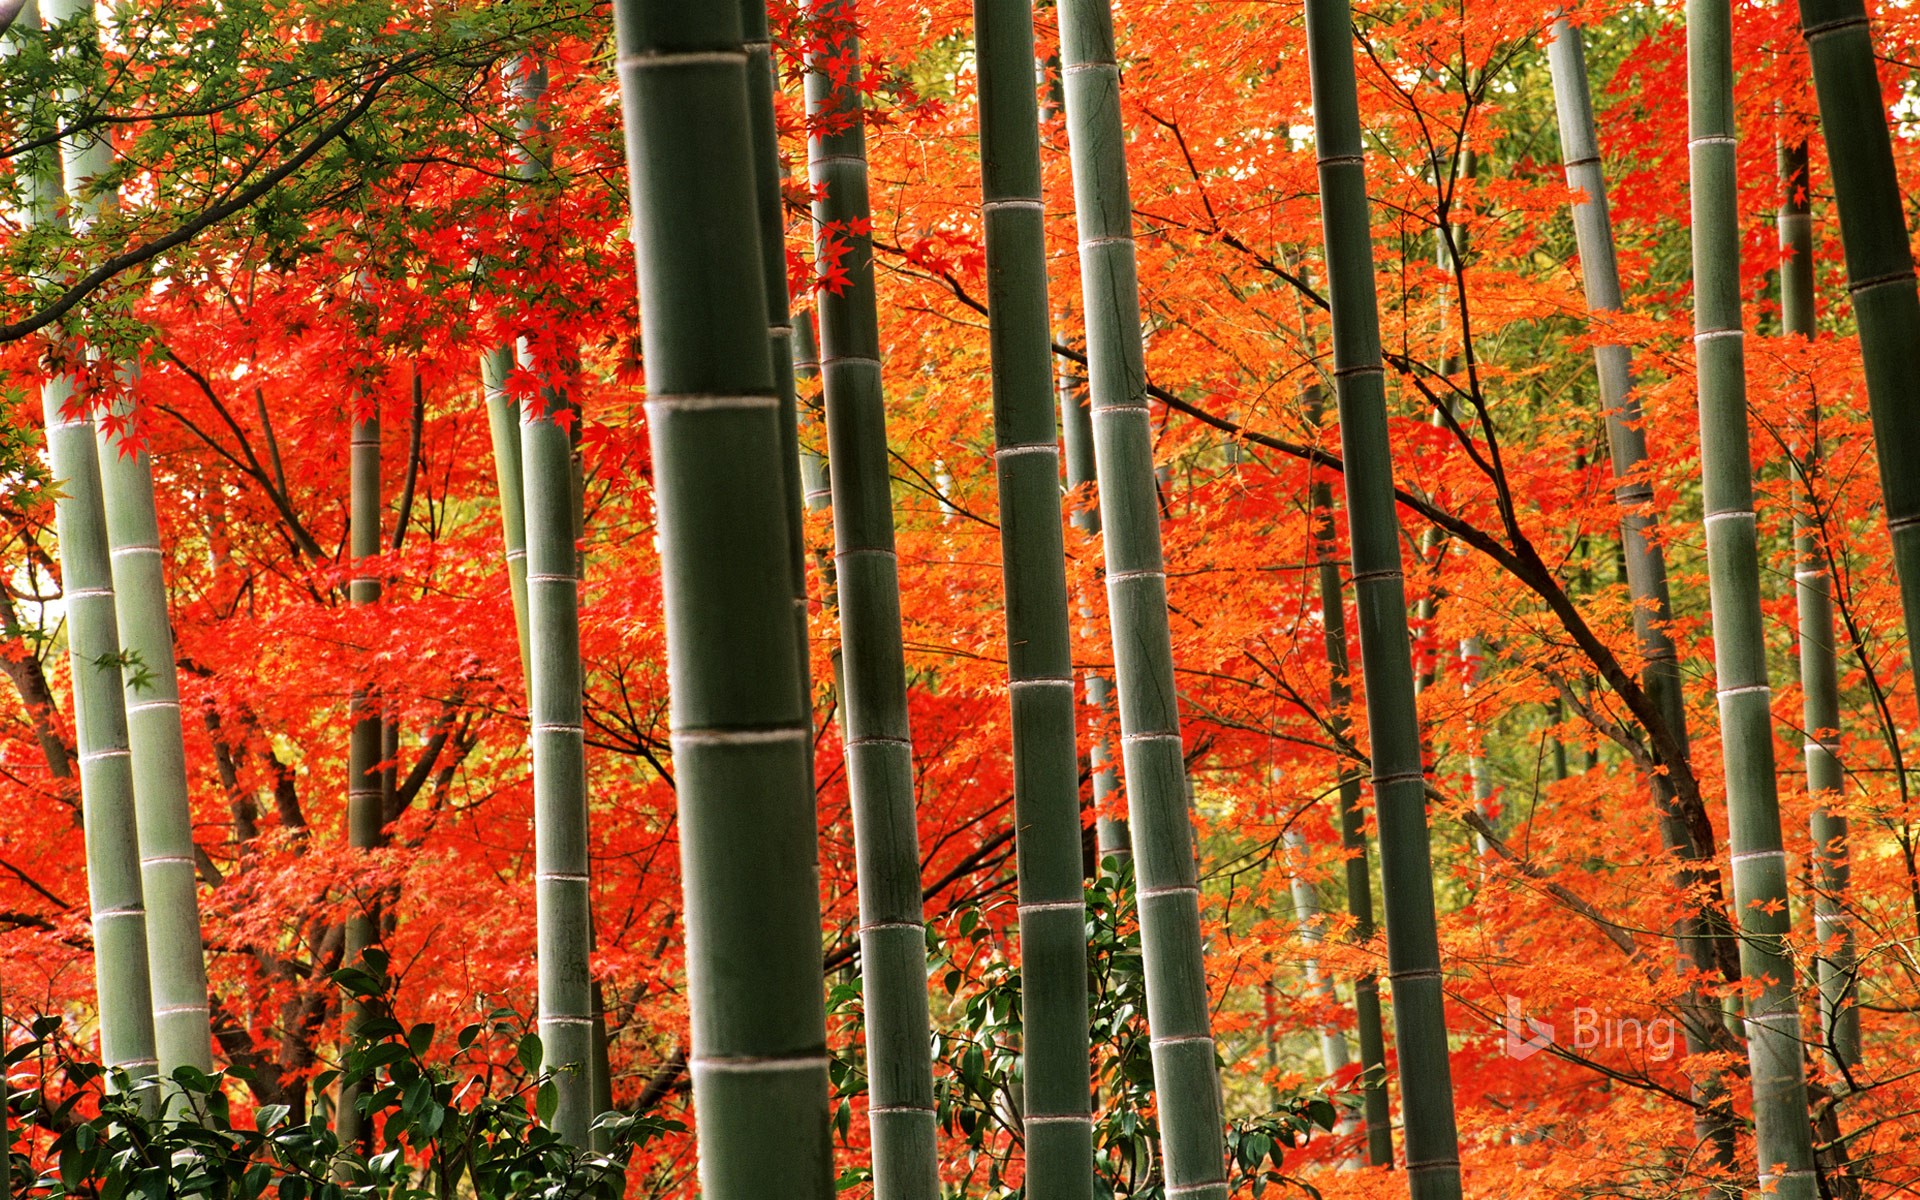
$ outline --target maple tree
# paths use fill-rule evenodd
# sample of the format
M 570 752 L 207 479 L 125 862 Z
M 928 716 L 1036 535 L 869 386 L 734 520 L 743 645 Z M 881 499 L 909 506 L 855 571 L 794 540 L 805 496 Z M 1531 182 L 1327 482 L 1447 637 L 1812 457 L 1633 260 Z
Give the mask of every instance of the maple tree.
M 122 1169 L 87 1146 L 199 1147 L 183 1159 L 300 1188 L 405 1185 L 520 1195 L 546 1181 L 672 1197 L 779 1186 L 782 1154 L 814 1155 L 806 1188 L 892 1196 L 1049 1194 L 1040 1139 L 1081 1118 L 1095 1195 L 1447 1192 L 1443 1116 L 1456 1132 L 1463 1193 L 1660 1197 L 1774 1179 L 1784 1194 L 1896 1195 L 1919 1179 L 1920 831 L 1908 756 L 1916 707 L 1897 551 L 1913 526 L 1902 392 L 1917 24 L 1910 8 L 1742 2 L 1549 4 L 1095 1 L 1034 9 L 1030 98 L 1017 22 L 986 3 L 747 4 L 738 129 L 685 150 L 727 170 L 627 174 L 646 105 L 623 106 L 612 20 L 559 2 L 23 5 L 0 58 L 0 929 L 13 1180 Z M 91 1061 L 183 1060 L 177 1048 L 121 1051 L 131 963 L 92 916 L 155 902 L 191 864 L 204 942 L 211 1051 L 163 1115 L 109 1094 Z M 103 508 L 97 546 L 69 515 L 84 446 L 101 471 L 149 471 L 171 644 L 94 617 L 107 584 L 126 591 Z M 191 840 L 149 855 L 144 820 L 106 812 L 118 767 L 103 704 L 150 724 L 175 674 Z M 1078 840 L 1034 841 L 1028 818 L 1045 752 L 1064 799 L 1064 711 L 1040 685 L 1079 679 Z M 674 396 L 791 397 L 799 421 L 671 416 Z M 716 1086 L 703 1057 L 792 1059 L 795 1091 Z M 1030 595 L 1060 611 L 1026 624 L 1017 581 L 1062 569 L 1028 523 L 1057 503 L 1063 576 Z M 1718 16 L 1729 75 L 1689 93 L 1689 50 Z M 1069 953 L 1043 952 L 1038 906 L 1086 901 Z M 1084 1044 L 1059 1033 L 1080 970 L 1035 976 L 1085 950 Z M 776 770 L 722 734 L 776 728 L 795 746 Z M 1354 297 L 1377 294 L 1378 372 L 1353 334 Z M 1326 93 L 1328 61 L 1355 53 L 1351 124 Z M 750 821 L 726 770 L 783 781 Z M 1435 962 L 1408 948 L 1430 869 Z M 687 129 L 713 130 L 718 102 L 677 93 Z M 738 241 L 720 253 L 669 220 L 708 219 Z M 1689 136 L 1727 186 L 1689 187 Z M 778 1143 L 731 1141 L 781 1103 Z M 1040 150 L 1024 171 L 996 175 L 1030 126 Z M 1688 126 L 1688 101 L 1722 103 L 1725 129 Z M 1746 556 L 1753 586 L 1743 611 L 1725 569 Z M 1744 620 L 1743 675 L 1715 642 Z M 1032 891 L 1038 870 L 1076 871 L 1066 893 Z M 1751 507 L 1752 554 L 1722 513 Z

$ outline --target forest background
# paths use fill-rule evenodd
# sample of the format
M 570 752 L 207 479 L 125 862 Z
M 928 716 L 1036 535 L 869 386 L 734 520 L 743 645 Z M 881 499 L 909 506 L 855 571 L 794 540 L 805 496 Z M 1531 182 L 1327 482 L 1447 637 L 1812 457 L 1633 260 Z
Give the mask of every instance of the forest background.
M 534 1006 L 526 699 L 496 502 L 480 354 L 523 336 L 546 365 L 507 380 L 520 398 L 561 386 L 577 405 L 595 973 L 604 998 L 614 1101 L 625 1110 L 684 1115 L 687 1022 L 659 569 L 610 23 L 590 4 L 137 0 L 113 10 L 107 91 L 88 102 L 111 130 L 123 203 L 98 221 L 64 228 L 23 223 L 24 114 L 71 70 L 56 53 L 0 69 L 0 156 L 13 165 L 2 225 L 4 662 L 12 690 L 0 697 L 0 985 L 12 1038 L 45 1013 L 89 1041 L 94 985 L 63 616 L 52 523 L 55 480 L 41 456 L 39 379 L 67 369 L 101 408 L 131 399 L 134 433 L 153 457 L 190 765 L 195 851 L 221 1062 L 252 1078 L 228 1086 L 242 1108 L 325 1104 L 312 1085 L 341 1040 L 342 927 L 358 897 L 386 906 L 395 1017 L 450 1029 Z M 1476 1195 L 1675 1195 L 1698 1184 L 1690 1078 L 1745 1057 L 1663 1053 L 1687 986 L 1742 987 L 1668 965 L 1664 933 L 1695 899 L 1671 887 L 1650 799 L 1649 733 L 1608 681 L 1642 668 L 1591 352 L 1598 342 L 1631 346 L 1671 589 L 1693 770 L 1723 859 L 1727 845 L 1705 580 L 1692 346 L 1684 39 L 1673 5 L 1582 4 L 1626 311 L 1592 320 L 1582 288 L 1547 57 L 1555 12 L 1522 4 L 1365 4 L 1356 7 L 1361 107 L 1420 691 L 1456 1108 Z M 1213 1011 L 1236 1150 L 1275 1150 L 1270 1159 L 1329 1198 L 1399 1195 L 1405 1182 L 1386 1170 L 1344 1170 L 1362 1135 L 1345 1123 L 1296 1147 L 1274 1112 L 1317 1090 L 1354 1104 L 1357 1065 L 1329 1074 L 1322 1033 L 1352 1030 L 1350 981 L 1382 970 L 1380 939 L 1353 939 L 1336 786 L 1368 744 L 1361 706 L 1335 705 L 1324 642 L 1314 488 L 1337 444 L 1305 42 L 1297 8 L 1130 0 L 1115 9 L 1185 751 L 1198 830 Z M 1823 1163 L 1841 1162 L 1869 1196 L 1914 1186 L 1920 834 L 1905 759 L 1917 714 L 1816 110 L 1795 11 L 1774 3 L 1734 5 L 1746 354 L 1779 776 L 1796 906 L 1791 945 L 1804 984 L 1822 952 L 1810 899 L 1843 905 L 1857 939 L 1860 1053 L 1844 1072 L 1813 1053 Z M 970 5 L 869 3 L 860 8 L 877 267 L 948 1189 L 982 1197 L 1018 1187 L 1020 1154 L 1010 749 L 994 479 Z M 823 901 L 845 1184 L 863 1188 L 864 1119 L 850 814 L 835 710 L 836 615 L 816 580 L 811 615 Z M 1096 894 L 1102 1178 L 1118 1195 L 1155 1195 L 1136 939 L 1121 885 Z M 788 181 L 790 276 L 798 310 L 838 284 L 833 230 L 815 256 L 800 56 L 813 44 L 805 12 L 775 4 L 776 96 Z M 1070 403 L 1082 368 L 1066 138 L 1052 8 L 1037 10 L 1047 225 L 1061 388 Z M 1840 630 L 1840 722 L 1808 730 L 1797 678 L 1796 519 L 1830 569 Z M 1781 332 L 1780 149 L 1808 142 L 1818 334 Z M 347 464 L 351 427 L 378 418 L 383 496 L 378 605 L 350 604 Z M 348 849 L 348 698 L 378 698 L 387 833 L 372 853 Z M 1803 740 L 1833 741 L 1845 787 L 1824 802 L 1852 822 L 1851 877 L 1842 896 L 1815 875 Z M 531 45 L 548 72 L 551 171 L 533 182 L 516 170 L 506 65 Z M 1076 672 L 1110 671 L 1097 533 L 1068 531 Z M 1874 14 L 1898 163 L 1913 178 L 1914 10 Z M 636 1158 L 630 1195 L 688 1194 L 691 1138 L 669 1131 Z M 1089 763 L 1086 864 L 1099 877 L 1098 819 L 1125 815 Z M 478 1050 L 510 1092 L 529 1070 L 505 1029 Z M 1517 1058 L 1508 1042 L 1514 1012 L 1553 1024 L 1555 1046 Z M 823 451 L 815 383 L 802 379 L 802 446 Z M 1088 703 L 1084 748 L 1116 743 L 1112 714 Z M 1796 470 L 1816 432 L 1827 453 L 1809 487 Z M 1618 1035 L 1577 1045 L 1572 1031 L 1595 1013 Z M 815 508 L 807 545 L 826 555 L 830 522 Z M 1240 1153 L 1236 1182 L 1275 1187 Z

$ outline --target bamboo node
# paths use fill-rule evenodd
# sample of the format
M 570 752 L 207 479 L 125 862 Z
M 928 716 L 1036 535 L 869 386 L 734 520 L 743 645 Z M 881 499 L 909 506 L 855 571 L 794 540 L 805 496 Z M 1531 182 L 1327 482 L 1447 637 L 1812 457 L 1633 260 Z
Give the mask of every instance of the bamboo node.
M 1150 1038 L 1150 1046 L 1154 1048 L 1177 1045 L 1199 1043 L 1211 1043 L 1215 1040 L 1208 1034 L 1197 1034 Z
M 1719 689 L 1717 695 L 1722 698 L 1738 695 L 1760 693 L 1771 694 L 1770 684 L 1762 683 L 1760 684 L 1751 684 Z
M 1730 329 L 1709 330 L 1696 333 L 1693 338 L 1696 344 L 1720 338 L 1732 338 L 1743 339 L 1744 331 L 1738 328 Z
M 775 1058 L 757 1057 L 722 1057 L 706 1056 L 689 1059 L 689 1069 L 721 1073 L 751 1073 L 797 1071 L 826 1071 L 830 1061 L 826 1055 Z
M 1590 154 L 1580 157 L 1563 160 L 1563 168 L 1569 174 L 1576 169 L 1587 166 L 1600 164 L 1601 160 L 1599 154 Z
M 618 69 L 635 69 L 711 65 L 745 65 L 747 58 L 744 48 L 740 51 L 727 50 L 670 52 L 644 51 L 619 55 L 616 60 Z
M 733 394 L 683 393 L 650 396 L 646 403 L 646 408 L 674 412 L 717 411 L 722 410 L 775 408 L 779 402 L 777 396 L 770 394 Z
M 132 544 L 115 547 L 111 550 L 111 554 L 114 558 L 124 554 L 147 554 L 158 555 L 162 553 L 162 549 L 158 545 L 140 544 Z
M 1099 59 L 1068 63 L 1063 68 L 1063 75 L 1072 75 L 1085 72 L 1100 71 L 1108 71 L 1117 72 L 1117 63 L 1110 59 Z
M 1176 1196 L 1218 1192 L 1226 1187 L 1226 1180 L 1221 1179 L 1168 1187 L 1165 1192 L 1169 1196 Z
M 1859 281 L 1849 281 L 1848 290 L 1850 294 L 1857 294 L 1884 286 L 1903 284 L 1910 286 L 1914 279 L 1914 272 L 1911 263 L 1903 270 L 1869 277 Z
M 1043 211 L 1044 207 L 1043 203 L 1039 198 L 1014 197 L 983 201 L 981 208 L 985 212 L 991 212 L 1001 209 L 1014 209 L 1032 211 Z
M 1084 901 L 1070 900 L 1063 901 L 1023 902 L 1018 905 L 1017 911 L 1022 914 L 1029 912 L 1058 911 L 1072 910 L 1084 912 L 1085 906 Z
M 1093 1122 L 1090 1114 L 1035 1114 L 1029 1113 L 1023 1117 L 1023 1124 L 1076 1124 L 1089 1125 Z
M 574 882 L 585 883 L 590 881 L 590 877 L 586 874 L 554 872 L 536 872 L 536 879 L 540 881 L 561 882 Z
M 1058 455 L 1058 446 L 1052 442 L 1032 444 L 1016 444 L 997 448 L 995 452 L 996 457 L 1015 456 L 1033 454 Z
M 1150 409 L 1144 404 L 1135 405 L 1127 404 L 1095 405 L 1090 411 L 1092 417 L 1115 414 L 1130 414 L 1150 415 Z
M 80 762 L 86 763 L 103 759 L 118 758 L 130 758 L 130 751 L 126 749 L 105 749 L 82 752 L 78 756 Z
M 1786 859 L 1786 851 L 1779 849 L 1770 849 L 1735 853 L 1731 855 L 1730 861 L 1735 864 L 1747 861 L 1767 859 Z
M 676 747 L 682 744 L 697 745 L 747 745 L 811 739 L 811 731 L 803 727 L 728 730 L 720 729 L 690 730 L 674 730 L 669 739 Z
M 1862 15 L 1844 17 L 1836 20 L 1803 27 L 1803 39 L 1809 43 L 1856 28 L 1864 28 L 1868 26 L 1868 20 L 1863 11 Z
M 824 154 L 809 157 L 808 162 L 809 167 L 820 165 L 856 165 L 864 171 L 868 165 L 866 159 L 860 155 L 836 154 Z
M 125 711 L 130 715 L 145 710 L 159 708 L 179 709 L 181 704 L 176 700 L 161 699 L 155 700 L 143 701 L 139 703 L 126 705 Z
M 1140 899 L 1151 899 L 1163 896 L 1198 895 L 1200 889 L 1195 885 L 1169 885 L 1165 886 L 1140 888 L 1136 892 L 1136 897 Z
M 1159 741 L 1180 741 L 1181 735 L 1176 731 L 1168 732 L 1141 732 L 1126 734 L 1121 738 L 1123 744 L 1152 742 Z
M 1031 687 L 1058 687 L 1063 686 L 1071 688 L 1075 683 L 1070 677 L 1064 678 L 1038 678 L 1011 680 L 1009 684 L 1010 688 L 1015 689 Z
M 1364 166 L 1364 154 L 1354 154 L 1329 155 L 1318 158 L 1317 162 L 1319 167 L 1340 166 Z
M 1109 584 L 1140 578 L 1165 579 L 1165 570 L 1150 568 L 1144 568 L 1115 572 L 1107 572 L 1106 579 Z

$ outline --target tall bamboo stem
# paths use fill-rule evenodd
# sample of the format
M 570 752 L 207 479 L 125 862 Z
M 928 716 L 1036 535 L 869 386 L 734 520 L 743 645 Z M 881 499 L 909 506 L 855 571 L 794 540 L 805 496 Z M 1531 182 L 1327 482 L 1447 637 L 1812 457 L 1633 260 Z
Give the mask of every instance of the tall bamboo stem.
M 1669 631 L 1671 607 L 1664 552 L 1658 536 L 1642 411 L 1634 385 L 1629 347 L 1609 341 L 1594 347 L 1596 377 L 1608 436 L 1616 503 L 1620 509 L 1621 553 L 1625 565 L 1637 648 L 1644 662 L 1641 683 L 1684 753 L 1690 747 L 1678 655 Z M 1605 176 L 1594 121 L 1582 31 L 1564 16 L 1556 20 L 1549 52 L 1564 169 L 1569 186 L 1581 195 L 1571 206 L 1587 304 L 1592 311 L 1611 314 L 1624 311 Z M 1717 968 L 1710 940 L 1722 930 L 1719 871 L 1712 861 L 1711 843 L 1691 827 L 1665 774 L 1655 773 L 1649 779 L 1663 847 L 1671 862 L 1673 888 L 1702 899 L 1677 921 L 1674 929 L 1681 969 L 1707 976 Z M 1697 1131 L 1712 1147 L 1719 1166 L 1732 1167 L 1735 1152 L 1733 1118 L 1724 1080 L 1716 1074 L 1699 1076 L 1693 1083 Z M 1683 1033 L 1690 1055 L 1710 1052 L 1718 1038 L 1719 1006 L 1696 985 L 1686 998 Z
M 1171 646 L 1152 431 L 1145 391 L 1144 355 L 1112 14 L 1106 0 L 1063 0 L 1058 9 L 1087 339 L 1091 412 L 1124 766 L 1145 970 L 1154 1076 L 1168 1193 L 1195 1200 L 1224 1200 L 1227 1194 L 1220 1088 L 1200 929 L 1198 876 Z
M 977 0 L 974 6 L 987 281 L 1014 771 L 1025 1101 L 1023 1112 L 1027 1195 L 1037 1200 L 1091 1200 L 1093 1193 L 1090 1048 L 1075 696 L 1060 487 L 1060 452 L 1055 421 L 1032 7 L 1026 0 Z
M 840 253 L 845 285 L 818 291 L 819 333 L 836 549 L 836 582 L 842 633 L 843 725 L 857 856 L 875 1194 L 878 1200 L 936 1200 L 939 1189 L 925 966 L 926 956 L 910 735 L 872 251 L 867 166 L 856 68 L 837 86 L 818 62 L 810 62 L 806 85 L 809 116 L 816 123 L 808 152 L 819 262 Z M 821 0 L 811 8 L 834 55 L 847 62 L 859 62 L 851 5 L 842 0 Z
M 1799 0 L 1801 24 L 1810 55 L 1822 126 L 1828 141 L 1832 185 L 1841 229 L 1849 287 L 1859 331 L 1887 523 L 1893 546 L 1911 654 L 1920 646 L 1920 472 L 1912 467 L 1920 458 L 1920 371 L 1914 368 L 1914 347 L 1920 344 L 1920 294 L 1916 288 L 1906 209 L 1894 159 L 1887 111 L 1863 0 Z
M 1344 598 L 1335 534 L 1331 485 L 1317 479 L 1310 488 L 1314 556 L 1322 618 L 1323 645 L 1329 668 L 1329 730 L 1338 742 L 1351 739 L 1351 668 Z M 1353 979 L 1356 1032 L 1362 1066 L 1361 1084 L 1369 1166 L 1391 1166 L 1394 1160 L 1390 1103 L 1387 1091 L 1383 1028 L 1377 976 L 1368 971 Z M 1345 860 L 1345 891 L 1348 914 L 1353 919 L 1352 939 L 1361 945 L 1371 940 L 1375 931 L 1370 860 L 1364 826 L 1360 774 L 1344 754 L 1338 764 L 1339 825 Z M 1317 426 L 1323 403 L 1323 388 L 1317 383 L 1308 386 L 1306 405 Z
M 1067 487 L 1074 492 L 1097 482 L 1091 417 L 1085 379 L 1074 372 L 1074 363 L 1062 357 L 1056 368 Z M 1085 702 L 1090 712 L 1088 762 L 1092 801 L 1096 813 L 1104 812 L 1119 783 L 1105 731 L 1111 718 L 1113 701 L 1110 679 L 1096 667 L 1084 671 Z M 1095 848 L 1102 861 L 1111 856 L 1131 857 L 1130 837 L 1125 820 L 1104 815 L 1096 817 Z M 1090 536 L 1101 532 L 1096 493 L 1095 503 L 1076 510 L 1071 519 L 1074 526 Z M 1083 622 L 1094 622 L 1093 609 L 1083 600 L 1078 611 Z
M 835 1192 L 827 1106 L 828 1082 L 809 715 L 803 706 L 791 588 L 789 437 L 768 334 L 756 213 L 747 52 L 738 4 L 692 6 L 672 0 L 620 0 L 615 9 L 649 397 L 647 406 L 666 593 L 668 659 L 686 913 L 692 1075 L 703 1194 L 711 1200 L 831 1200 Z
M 175 661 L 150 459 L 141 444 L 130 399 L 115 403 L 119 434 L 97 428 L 97 455 L 121 649 L 125 657 L 121 670 L 134 794 L 158 1066 L 164 1078 L 182 1066 L 212 1071 L 207 981 L 197 896 L 197 876 Z M 113 153 L 105 138 L 81 136 L 63 142 L 63 166 L 77 232 L 83 232 L 118 203 L 117 189 L 102 182 L 111 172 Z M 55 0 L 47 8 L 55 20 L 93 20 L 92 8 Z M 179 1102 L 185 1094 L 169 1089 L 169 1103 Z M 91 54 L 98 35 L 89 38 L 83 52 Z
M 1307 0 L 1306 21 L 1332 321 L 1333 368 L 1341 427 L 1349 528 L 1378 822 L 1409 1186 L 1416 1200 L 1439 1200 L 1461 1196 L 1459 1152 L 1454 1112 L 1426 815 L 1424 775 L 1388 435 L 1375 280 L 1348 0 Z
M 51 473 L 58 486 L 55 517 L 73 698 L 72 711 L 81 788 L 102 1065 L 128 1074 L 133 1087 L 143 1092 L 158 1068 L 134 785 L 122 684 L 122 658 L 94 421 L 70 374 L 43 379 L 41 392 Z M 58 223 L 63 190 L 59 168 L 49 155 L 33 155 L 25 164 L 28 221 L 39 226 Z M 43 8 L 47 25 L 92 20 L 92 9 L 73 0 L 55 0 Z M 61 159 L 82 155 L 75 179 L 91 178 L 85 145 L 63 145 Z M 16 37 L 41 36 L 34 12 L 18 18 Z
M 1840 712 L 1835 617 L 1815 488 L 1823 465 L 1818 391 L 1808 380 L 1799 454 L 1793 462 L 1803 496 L 1795 516 L 1795 590 L 1798 619 L 1798 663 L 1803 694 L 1804 758 L 1807 788 L 1814 803 L 1809 817 L 1815 868 L 1814 910 L 1816 932 L 1823 946 L 1833 947 L 1817 956 L 1815 967 L 1821 998 L 1822 1052 L 1836 1076 L 1859 1063 L 1859 1016 L 1856 994 L 1857 951 L 1846 899 L 1850 875 L 1847 817 L 1832 804 L 1843 794 L 1844 770 L 1838 757 Z M 1807 147 L 1805 141 L 1779 148 L 1781 195 L 1776 221 L 1783 258 L 1780 276 L 1783 333 L 1811 339 L 1816 333 Z
M 1793 964 L 1784 942 L 1790 929 L 1788 874 L 1779 820 L 1747 418 L 1739 260 L 1739 223 L 1730 0 L 1689 0 L 1687 7 L 1689 150 L 1697 368 L 1707 560 L 1735 901 L 1741 928 L 1740 951 L 1744 976 L 1760 983 L 1746 1016 L 1760 1186 L 1790 1200 L 1817 1196 Z

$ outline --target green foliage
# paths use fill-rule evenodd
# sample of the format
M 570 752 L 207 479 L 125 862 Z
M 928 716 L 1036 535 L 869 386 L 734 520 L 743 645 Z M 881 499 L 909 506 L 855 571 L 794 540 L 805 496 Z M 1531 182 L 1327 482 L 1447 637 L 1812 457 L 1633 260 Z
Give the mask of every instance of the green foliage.
M 31 1180 L 34 1195 L 112 1200 L 200 1197 L 237 1200 L 274 1195 L 283 1200 L 444 1200 L 455 1195 L 483 1200 L 567 1200 L 620 1195 L 624 1165 L 633 1150 L 660 1136 L 686 1132 L 682 1122 L 650 1115 L 604 1114 L 596 1124 L 610 1139 L 606 1154 L 576 1150 L 543 1124 L 555 1101 L 553 1080 L 528 1070 L 523 1082 L 497 1089 L 493 1047 L 517 1039 L 517 1060 L 538 1067 L 540 1040 L 512 1010 L 498 1009 L 446 1039 L 431 1023 L 406 1028 L 384 1015 L 366 1021 L 342 1055 L 340 1067 L 314 1079 L 316 1093 L 341 1080 L 356 1084 L 364 1127 L 378 1132 L 363 1145 L 344 1145 L 324 1111 L 299 1122 L 285 1105 L 262 1105 L 245 1121 L 229 1105 L 229 1083 L 247 1083 L 250 1073 L 238 1068 L 211 1074 L 181 1066 L 170 1079 L 189 1099 L 158 1116 L 122 1072 L 107 1073 L 59 1039 L 61 1018 L 42 1017 L 31 1026 L 31 1037 L 5 1055 L 8 1069 L 38 1056 L 52 1065 L 43 1077 L 67 1082 L 56 1100 L 47 1087 L 8 1093 L 9 1130 L 25 1129 L 37 1152 L 13 1155 L 13 1178 Z M 391 996 L 384 955 L 372 949 L 361 967 L 336 971 L 333 982 L 383 1013 Z

